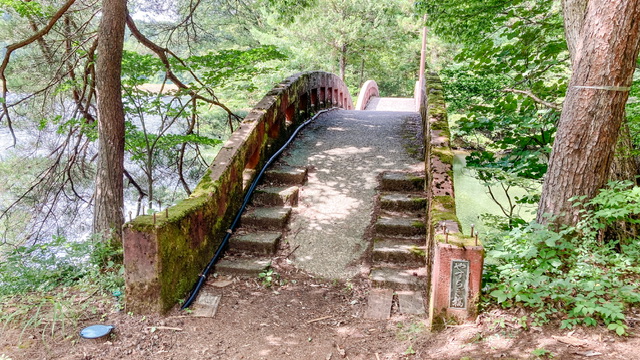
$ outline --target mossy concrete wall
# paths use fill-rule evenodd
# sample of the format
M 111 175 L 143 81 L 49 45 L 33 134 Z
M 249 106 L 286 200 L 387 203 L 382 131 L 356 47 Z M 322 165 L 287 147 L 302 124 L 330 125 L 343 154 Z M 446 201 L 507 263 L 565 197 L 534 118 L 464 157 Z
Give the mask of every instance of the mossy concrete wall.
M 252 178 L 261 167 L 286 140 L 300 123 L 309 118 L 312 112 L 325 108 L 336 107 L 353 110 L 353 102 L 346 86 L 336 75 L 323 72 L 307 72 L 293 75 L 274 87 L 249 113 L 239 127 L 225 143 L 205 175 L 189 198 L 153 216 L 139 216 L 124 226 L 124 257 L 127 311 L 139 313 L 164 313 L 186 296 L 221 242 L 241 204 Z
M 425 148 L 425 171 L 427 175 L 427 181 L 429 204 L 427 214 L 429 229 L 427 239 L 427 258 L 430 320 L 435 328 L 441 319 L 453 317 L 462 321 L 476 315 L 477 300 L 479 296 L 483 262 L 483 249 L 471 234 L 463 235 L 456 213 L 455 196 L 453 178 L 453 155 L 450 145 L 450 132 L 442 83 L 437 73 L 426 73 L 423 97 L 426 109 L 420 108 L 423 121 Z M 461 284 L 452 272 L 452 262 L 461 262 L 468 264 L 467 284 Z M 453 290 L 457 284 L 466 289 L 466 299 L 464 308 L 452 306 Z

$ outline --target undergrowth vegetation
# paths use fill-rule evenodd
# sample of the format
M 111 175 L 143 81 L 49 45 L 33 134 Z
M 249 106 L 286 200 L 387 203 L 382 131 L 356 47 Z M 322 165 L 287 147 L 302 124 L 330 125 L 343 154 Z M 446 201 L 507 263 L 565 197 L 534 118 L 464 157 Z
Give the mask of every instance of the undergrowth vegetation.
M 74 330 L 78 321 L 101 317 L 111 311 L 120 307 L 120 298 L 123 293 L 124 283 L 124 270 L 121 259 L 122 250 L 113 248 L 96 237 L 84 242 L 75 242 L 59 237 L 54 237 L 50 242 L 33 245 L 17 247 L 1 254 L 0 269 L 0 329 L 4 330 L 8 327 L 16 327 L 20 329 L 23 336 L 28 329 L 37 329 L 43 340 L 48 338 L 57 339 L 72 336 L 68 331 Z
M 485 282 L 486 303 L 494 302 L 506 308 L 521 307 L 531 310 L 531 315 L 525 320 L 529 325 L 537 326 L 559 319 L 561 328 L 572 328 L 577 325 L 594 326 L 602 324 L 619 335 L 627 334 L 626 310 L 640 302 L 640 243 L 632 231 L 617 239 L 608 239 L 606 230 L 621 224 L 637 224 L 640 211 L 640 189 L 629 182 L 613 182 L 592 200 L 574 199 L 577 206 L 581 206 L 583 218 L 576 226 L 557 229 L 533 223 L 510 230 L 491 234 L 485 242 L 489 263 L 486 267 Z

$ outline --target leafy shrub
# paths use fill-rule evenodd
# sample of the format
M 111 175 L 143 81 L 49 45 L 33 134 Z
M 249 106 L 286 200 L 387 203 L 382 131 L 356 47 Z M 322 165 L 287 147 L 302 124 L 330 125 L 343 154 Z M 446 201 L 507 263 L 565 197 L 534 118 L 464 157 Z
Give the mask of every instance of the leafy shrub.
M 640 282 L 640 243 L 635 239 L 623 243 L 616 239 L 599 239 L 605 227 L 620 221 L 635 222 L 634 216 L 640 213 L 638 202 L 640 189 L 625 182 L 618 182 L 601 191 L 595 198 L 583 204 L 577 199 L 578 205 L 582 207 L 583 220 L 574 227 L 567 227 L 557 231 L 545 226 L 533 223 L 510 231 L 493 234 L 486 242 L 488 262 L 494 264 L 487 267 L 487 288 L 490 301 L 494 301 L 504 307 L 524 307 L 532 310 L 532 325 L 539 325 L 554 319 L 560 319 L 562 328 L 571 328 L 577 325 L 593 326 L 602 323 L 619 335 L 626 334 L 625 316 L 624 312 L 629 305 L 640 303 L 640 294 L 637 289 Z
M 89 282 L 96 283 L 106 291 L 115 291 L 120 289 L 124 286 L 123 274 L 124 270 L 121 264 L 121 249 L 114 249 L 106 242 L 96 239 L 80 242 L 70 241 L 63 237 L 53 237 L 51 241 L 29 246 L 21 246 L 0 254 L 3 258 L 0 262 L 0 297 L 32 292 L 46 292 L 61 286 L 69 286 Z

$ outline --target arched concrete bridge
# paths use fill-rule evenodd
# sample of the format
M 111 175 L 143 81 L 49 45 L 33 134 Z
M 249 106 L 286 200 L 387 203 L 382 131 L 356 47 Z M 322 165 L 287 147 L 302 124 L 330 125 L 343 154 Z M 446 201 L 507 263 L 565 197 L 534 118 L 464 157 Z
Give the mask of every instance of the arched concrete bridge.
M 464 318 L 471 316 L 479 289 L 482 264 L 482 249 L 471 236 L 462 234 L 455 214 L 448 127 L 441 85 L 435 73 L 417 83 L 414 98 L 380 98 L 375 81 L 364 83 L 355 108 L 345 84 L 335 75 L 321 72 L 295 74 L 272 89 L 249 114 L 224 146 L 191 197 L 153 216 L 141 216 L 125 225 L 124 237 L 127 307 L 138 312 L 165 312 L 192 290 L 195 282 L 207 276 L 202 271 L 225 238 L 230 238 L 228 255 L 214 265 L 213 271 L 252 276 L 263 270 L 274 253 L 286 245 L 295 266 L 314 275 L 330 279 L 370 276 L 373 287 L 369 315 L 384 318 L 384 310 L 396 290 L 407 290 L 405 301 L 407 312 L 418 313 L 443 311 Z M 333 109 L 320 115 L 304 129 L 267 172 L 236 227 L 233 223 L 252 182 L 264 165 L 302 123 L 322 109 Z

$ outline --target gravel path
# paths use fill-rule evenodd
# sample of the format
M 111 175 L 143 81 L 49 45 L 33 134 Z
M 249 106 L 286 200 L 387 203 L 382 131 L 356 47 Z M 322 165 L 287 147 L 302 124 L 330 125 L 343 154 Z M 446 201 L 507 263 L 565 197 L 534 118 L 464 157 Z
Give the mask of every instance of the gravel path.
M 320 116 L 301 133 L 286 156 L 282 160 L 292 166 L 310 166 L 308 183 L 301 188 L 299 204 L 294 210 L 290 225 L 291 229 L 286 239 L 295 251 L 292 257 L 295 265 L 311 273 L 330 279 L 348 279 L 361 272 L 361 257 L 369 244 L 365 234 L 372 221 L 373 203 L 378 174 L 386 170 L 405 170 L 420 171 L 422 165 L 408 156 L 402 144 L 402 126 L 408 118 L 420 116 L 414 112 L 362 111 L 333 110 Z

